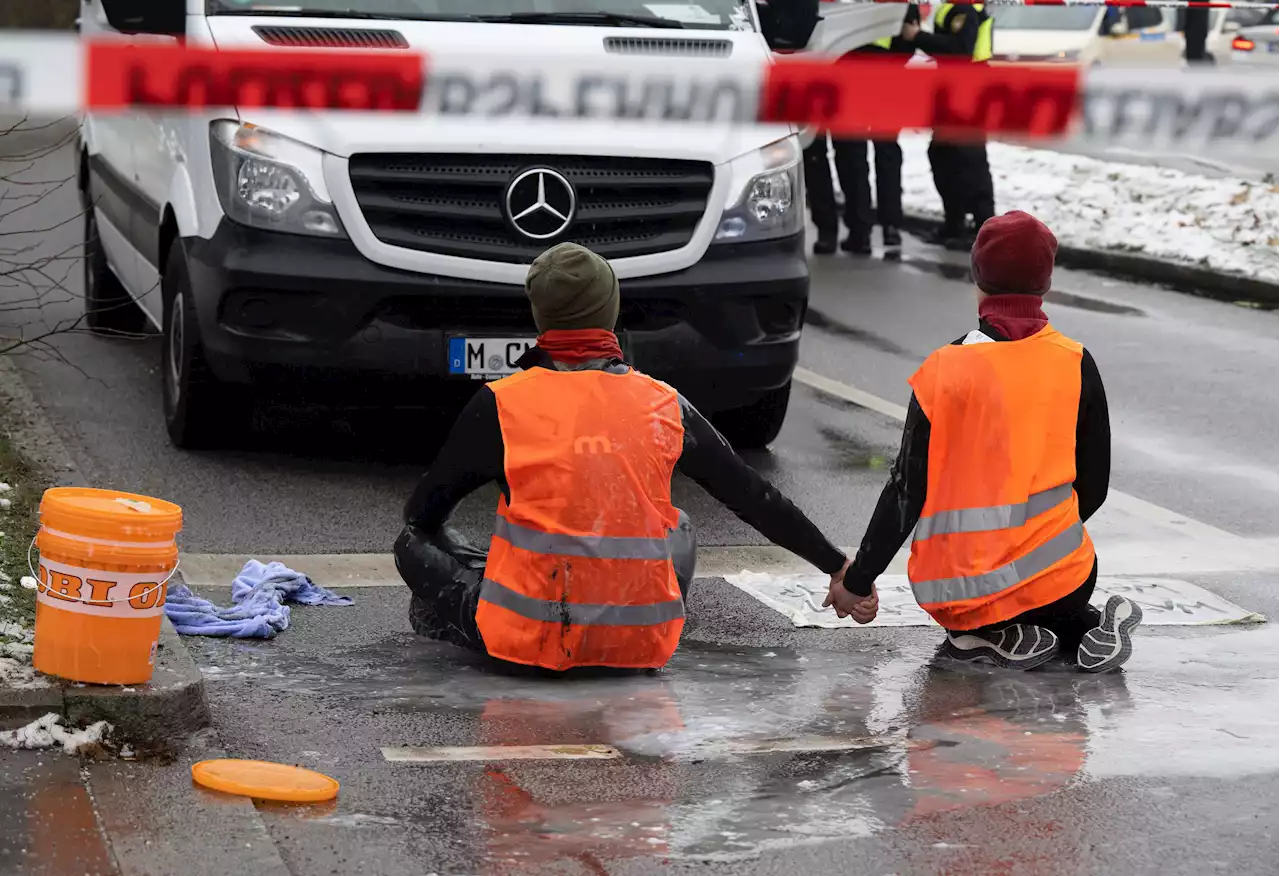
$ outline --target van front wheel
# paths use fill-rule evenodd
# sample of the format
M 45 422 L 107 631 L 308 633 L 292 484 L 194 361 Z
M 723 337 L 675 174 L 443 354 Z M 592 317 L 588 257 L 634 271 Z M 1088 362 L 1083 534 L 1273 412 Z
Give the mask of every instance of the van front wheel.
M 180 243 L 175 242 L 170 251 L 162 282 L 164 320 L 161 364 L 165 423 L 171 442 L 177 447 L 186 449 L 213 448 L 223 445 L 247 430 L 252 415 L 252 400 L 246 388 L 229 386 L 217 380 L 205 363 L 198 322 L 192 299 L 189 275 Z
M 713 424 L 736 450 L 753 450 L 765 448 L 777 438 L 785 422 L 791 391 L 791 381 L 784 386 L 770 391 L 753 404 L 744 407 L 721 412 L 712 416 Z

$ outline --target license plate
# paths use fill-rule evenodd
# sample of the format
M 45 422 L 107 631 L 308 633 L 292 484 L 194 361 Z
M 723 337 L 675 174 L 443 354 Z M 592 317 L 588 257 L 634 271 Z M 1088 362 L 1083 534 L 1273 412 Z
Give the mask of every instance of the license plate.
M 469 376 L 474 379 L 495 379 L 512 374 L 519 370 L 516 363 L 536 342 L 534 338 L 450 338 L 448 354 L 448 370 L 451 375 Z

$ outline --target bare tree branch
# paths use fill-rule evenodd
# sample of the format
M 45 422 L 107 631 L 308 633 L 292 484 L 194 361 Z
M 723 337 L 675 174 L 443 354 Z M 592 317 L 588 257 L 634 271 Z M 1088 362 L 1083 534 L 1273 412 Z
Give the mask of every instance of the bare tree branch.
M 69 194 L 68 185 L 76 185 L 76 173 L 64 174 L 67 146 L 77 138 L 77 130 L 64 119 L 33 125 L 24 120 L 0 126 L 0 245 L 0 304 L 0 354 L 68 367 L 90 380 L 102 382 L 71 359 L 64 338 L 91 333 L 121 341 L 138 341 L 154 337 L 150 332 L 112 330 L 110 316 L 138 306 L 138 297 L 130 297 L 116 285 L 104 295 L 105 301 L 87 301 L 80 285 L 80 267 L 96 249 L 97 240 L 84 240 L 71 229 L 85 220 L 92 205 Z M 53 204 L 52 215 L 39 212 Z M 59 209 L 65 202 L 67 209 L 59 215 Z

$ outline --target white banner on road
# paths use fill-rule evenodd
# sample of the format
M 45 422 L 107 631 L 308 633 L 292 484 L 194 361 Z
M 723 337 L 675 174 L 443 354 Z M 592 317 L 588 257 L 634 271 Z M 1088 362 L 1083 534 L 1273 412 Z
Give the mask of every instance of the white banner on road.
M 1193 626 L 1266 622 L 1263 616 L 1246 610 L 1188 581 L 1165 577 L 1099 577 L 1093 600 L 1100 608 L 1111 595 L 1122 595 L 1135 601 L 1144 610 L 1143 624 L 1154 626 Z M 727 581 L 786 617 L 797 627 L 838 629 L 863 627 L 850 618 L 839 619 L 831 609 L 822 610 L 821 606 L 828 589 L 828 577 L 818 574 L 775 574 L 745 571 L 725 577 Z M 878 617 L 868 627 L 907 627 L 936 626 L 935 621 L 916 604 L 905 575 L 882 575 L 877 581 L 880 606 Z

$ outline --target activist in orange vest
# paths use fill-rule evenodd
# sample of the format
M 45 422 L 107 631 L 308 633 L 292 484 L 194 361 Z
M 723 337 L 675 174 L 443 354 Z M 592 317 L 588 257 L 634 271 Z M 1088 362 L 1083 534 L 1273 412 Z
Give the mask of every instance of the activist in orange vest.
M 985 223 L 972 250 L 971 267 L 979 298 L 980 329 L 931 354 L 909 381 L 913 390 L 900 454 L 852 566 L 841 583 L 833 584 L 826 603 L 864 623 L 874 619 L 878 605 L 874 583 L 908 536 L 912 536 L 908 575 L 916 601 L 948 632 L 945 653 L 960 660 L 981 660 L 1019 669 L 1035 669 L 1062 651 L 1088 673 L 1116 669 L 1131 656 L 1131 632 L 1141 619 L 1140 607 L 1126 599 L 1112 596 L 1101 613 L 1089 603 L 1098 577 L 1094 546 L 1084 524 L 1106 499 L 1110 466 L 1110 430 L 1105 394 L 1095 362 L 1082 345 L 1054 329 L 1040 307 L 1049 288 L 1058 242 L 1045 224 L 1016 210 Z
M 672 388 L 633 369 L 624 359 L 614 328 L 620 309 L 619 284 L 608 262 L 581 246 L 565 243 L 551 248 L 532 263 L 526 282 L 539 341 L 517 362 L 522 371 L 482 387 L 462 411 L 441 451 L 406 506 L 406 526 L 394 548 L 398 570 L 412 591 L 410 618 L 416 631 L 510 662 L 561 671 L 578 667 L 661 668 L 676 650 L 684 624 L 688 592 L 694 570 L 695 541 L 690 520 L 672 504 L 671 481 L 677 468 L 767 537 L 838 580 L 849 562 L 801 511 L 749 467 L 701 414 Z M 445 524 L 458 503 L 473 491 L 495 480 L 502 490 L 488 555 Z

